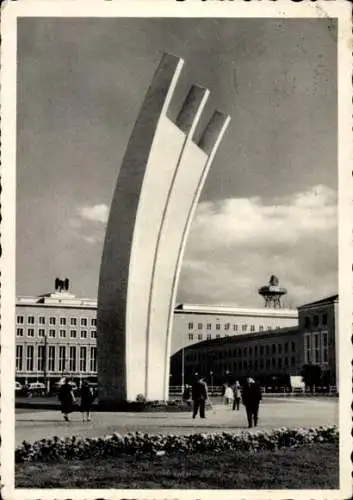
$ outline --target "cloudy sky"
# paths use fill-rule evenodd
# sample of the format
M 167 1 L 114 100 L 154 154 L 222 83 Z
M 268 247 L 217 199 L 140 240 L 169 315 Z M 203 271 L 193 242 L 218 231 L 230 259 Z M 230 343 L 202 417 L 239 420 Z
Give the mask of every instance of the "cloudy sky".
M 40 294 L 52 290 L 55 276 L 70 277 L 74 294 L 96 298 L 100 261 L 107 216 L 120 164 L 141 103 L 163 51 L 185 58 L 185 64 L 172 107 L 175 114 L 190 84 L 198 83 L 212 90 L 205 117 L 210 115 L 215 107 L 230 114 L 232 120 L 212 166 L 191 228 L 179 284 L 178 301 L 198 303 L 224 303 L 245 306 L 262 306 L 257 290 L 274 273 L 288 290 L 287 305 L 294 306 L 337 292 L 337 133 L 336 42 L 325 20 L 295 19 L 289 20 L 259 19 L 21 19 L 18 31 L 18 148 L 17 191 L 17 294 L 22 295 Z

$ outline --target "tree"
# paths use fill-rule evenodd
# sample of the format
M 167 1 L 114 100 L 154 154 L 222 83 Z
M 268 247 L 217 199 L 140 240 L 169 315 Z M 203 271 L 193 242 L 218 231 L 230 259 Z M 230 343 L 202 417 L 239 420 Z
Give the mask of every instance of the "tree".
M 320 385 L 321 381 L 321 369 L 319 365 L 307 364 L 303 366 L 301 374 L 306 387 L 309 387 L 311 392 L 313 392 L 314 386 Z

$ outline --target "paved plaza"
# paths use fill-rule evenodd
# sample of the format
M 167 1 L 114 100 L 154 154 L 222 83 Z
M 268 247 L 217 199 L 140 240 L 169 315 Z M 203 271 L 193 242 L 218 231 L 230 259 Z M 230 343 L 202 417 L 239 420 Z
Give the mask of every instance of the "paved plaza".
M 158 412 L 125 413 L 121 412 L 98 412 L 94 414 L 91 422 L 82 422 L 81 414 L 77 412 L 73 413 L 69 422 L 63 421 L 61 412 L 53 410 L 16 411 L 16 447 L 24 440 L 32 442 L 43 438 L 76 436 L 81 437 L 90 437 L 106 435 L 116 432 L 124 434 L 130 431 L 138 431 L 152 433 L 162 433 L 185 434 L 197 432 L 208 432 L 223 431 L 240 432 L 247 429 L 245 410 L 242 405 L 239 411 L 233 411 L 220 404 L 207 411 L 205 420 L 191 418 L 191 412 L 162 413 Z M 328 399 L 270 398 L 263 401 L 260 407 L 259 420 L 259 429 L 266 429 L 277 428 L 285 426 L 291 428 L 338 424 L 338 399 Z

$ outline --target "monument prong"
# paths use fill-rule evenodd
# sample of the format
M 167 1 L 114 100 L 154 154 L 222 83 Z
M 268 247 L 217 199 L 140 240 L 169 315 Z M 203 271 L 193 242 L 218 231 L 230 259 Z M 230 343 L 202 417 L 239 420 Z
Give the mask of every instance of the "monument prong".
M 111 206 L 103 252 L 98 297 L 98 372 L 100 403 L 112 406 L 119 404 L 126 400 L 135 400 L 139 393 L 148 399 L 166 399 L 168 393 L 171 320 L 182 254 L 191 218 L 216 149 L 224 132 L 225 116 L 219 113 L 214 115 L 205 130 L 201 149 L 192 139 L 209 94 L 207 89 L 193 84 L 174 124 L 168 117 L 168 108 L 184 61 L 173 56 L 164 55 L 148 90 L 135 125 L 123 160 Z

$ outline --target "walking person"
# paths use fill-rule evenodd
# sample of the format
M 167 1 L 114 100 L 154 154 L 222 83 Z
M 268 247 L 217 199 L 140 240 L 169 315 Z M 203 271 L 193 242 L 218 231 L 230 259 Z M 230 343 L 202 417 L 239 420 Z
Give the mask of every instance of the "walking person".
M 228 408 L 228 406 L 232 407 L 233 406 L 234 394 L 233 390 L 231 386 L 227 384 L 225 388 L 225 392 L 224 396 L 225 400 L 225 404 Z
M 85 415 L 87 421 L 91 421 L 91 412 L 92 406 L 94 399 L 94 394 L 92 389 L 89 385 L 87 381 L 83 381 L 80 391 L 80 397 L 81 399 L 80 404 L 80 408 L 82 415 L 82 419 L 84 423 L 85 419 Z
M 75 402 L 75 397 L 73 391 L 72 385 L 70 384 L 68 379 L 65 379 L 59 390 L 58 396 L 61 406 L 61 411 L 64 417 L 65 421 L 69 421 L 69 415 L 73 410 L 73 406 Z
M 206 383 L 204 377 L 199 377 L 195 382 L 192 387 L 193 412 L 192 418 L 195 418 L 199 411 L 200 418 L 205 418 L 205 404 L 208 398 L 208 392 Z
M 242 400 L 246 410 L 248 423 L 248 427 L 252 428 L 253 424 L 256 428 L 258 421 L 258 417 L 259 405 L 262 398 L 261 390 L 259 384 L 256 383 L 254 379 L 248 378 L 245 385 L 243 389 Z
M 240 407 L 241 393 L 241 387 L 239 381 L 236 381 L 233 387 L 234 398 L 233 401 L 233 405 L 232 409 L 235 410 L 235 408 L 238 412 Z

